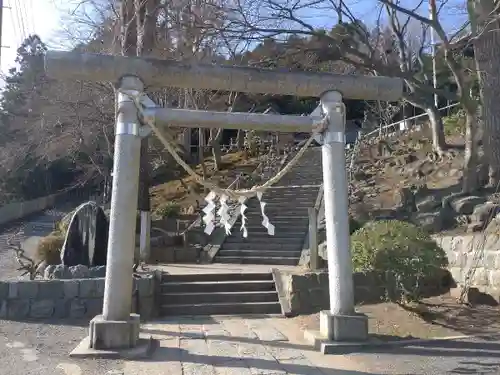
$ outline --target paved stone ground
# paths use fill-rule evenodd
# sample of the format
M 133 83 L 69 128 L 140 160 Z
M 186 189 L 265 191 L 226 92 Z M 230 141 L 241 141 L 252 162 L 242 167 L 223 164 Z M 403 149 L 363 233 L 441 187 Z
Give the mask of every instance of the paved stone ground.
M 69 358 L 68 354 L 86 334 L 87 322 L 79 325 L 40 324 L 0 321 L 0 375 L 112 375 L 227 375 L 232 374 L 245 375 L 302 374 L 306 375 L 335 374 L 367 374 L 363 372 L 340 371 L 344 369 L 358 367 L 356 363 L 342 357 L 327 357 L 313 351 L 306 345 L 294 339 L 301 334 L 291 328 L 284 319 L 267 317 L 204 317 L 188 318 L 182 317 L 143 325 L 143 333 L 150 335 L 159 340 L 159 345 L 151 359 L 142 361 L 78 360 Z
M 16 270 L 19 266 L 15 258 L 15 253 L 7 247 L 7 241 L 12 236 L 14 244 L 24 243 L 26 240 L 35 239 L 46 235 L 53 231 L 54 223 L 62 218 L 75 207 L 75 204 L 69 204 L 55 209 L 50 209 L 38 214 L 30 216 L 26 220 L 20 221 L 0 230 L 0 280 L 10 280 L 19 278 L 21 273 Z M 30 241 L 34 243 L 37 241 Z
M 423 344 L 397 348 L 375 349 L 370 353 L 364 353 L 354 354 L 349 357 L 367 365 L 371 374 L 409 374 L 413 375 L 458 374 L 500 374 L 500 335 L 481 338 L 471 338 L 456 340 L 430 342 Z
M 64 325 L 59 322 L 30 323 L 0 320 L 0 375 L 105 375 L 109 371 L 122 368 L 123 364 L 116 361 L 86 361 L 78 362 L 70 360 L 68 354 L 80 341 L 86 335 L 87 321 L 83 324 L 76 322 L 72 324 L 68 322 Z
M 69 358 L 68 354 L 87 333 L 87 322 L 64 322 L 26 323 L 0 320 L 0 375 L 197 375 L 283 375 L 287 374 L 306 375 L 319 375 L 406 374 L 410 375 L 461 374 L 500 374 L 500 336 L 483 339 L 476 338 L 429 343 L 401 348 L 378 348 L 369 353 L 360 353 L 343 356 L 325 356 L 311 349 L 303 340 L 303 335 L 290 320 L 278 317 L 262 316 L 231 317 L 214 316 L 171 318 L 142 325 L 143 334 L 151 335 L 159 341 L 159 346 L 151 359 L 138 361 L 94 360 L 76 360 Z
M 359 371 L 359 364 L 342 356 L 328 357 L 314 351 L 299 338 L 303 336 L 289 320 L 269 316 L 259 317 L 233 317 L 211 316 L 213 317 L 174 318 L 142 326 L 144 332 L 159 340 L 159 347 L 155 352 L 153 358 L 147 361 L 128 362 L 124 364 L 124 375 L 182 374 L 187 375 L 271 375 L 299 374 L 303 375 L 350 374 L 367 374 Z

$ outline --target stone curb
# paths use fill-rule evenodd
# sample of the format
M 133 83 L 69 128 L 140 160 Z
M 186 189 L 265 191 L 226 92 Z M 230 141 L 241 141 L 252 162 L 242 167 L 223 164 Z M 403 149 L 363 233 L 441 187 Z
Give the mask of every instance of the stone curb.
M 462 335 L 443 337 L 425 338 L 407 339 L 384 341 L 374 338 L 361 342 L 337 342 L 329 340 L 321 336 L 318 330 L 306 330 L 304 333 L 304 339 L 317 350 L 324 354 L 342 355 L 349 354 L 353 352 L 369 351 L 377 348 L 388 347 L 403 347 L 411 345 L 415 345 L 434 342 L 458 340 L 472 338 L 491 338 L 496 337 L 500 338 L 500 334 L 488 334 L 466 335 Z

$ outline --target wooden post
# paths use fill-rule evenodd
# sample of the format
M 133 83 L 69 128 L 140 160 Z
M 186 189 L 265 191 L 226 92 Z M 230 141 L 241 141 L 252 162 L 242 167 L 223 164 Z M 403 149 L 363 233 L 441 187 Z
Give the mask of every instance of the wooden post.
M 314 271 L 319 269 L 319 254 L 318 250 L 317 221 L 317 212 L 315 207 L 308 208 L 309 226 L 309 238 L 310 260 L 310 269 Z

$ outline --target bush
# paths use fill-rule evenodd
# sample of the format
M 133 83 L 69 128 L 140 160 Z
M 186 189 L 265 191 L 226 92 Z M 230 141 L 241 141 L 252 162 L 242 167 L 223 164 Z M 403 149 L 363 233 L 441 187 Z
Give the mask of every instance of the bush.
M 459 110 L 458 112 L 453 114 L 449 116 L 443 117 L 443 125 L 445 134 L 449 136 L 452 135 L 465 135 L 465 114 L 463 110 Z
M 177 204 L 172 202 L 168 202 L 159 206 L 155 211 L 155 215 L 160 218 L 167 218 L 179 215 L 180 211 L 180 206 Z
M 60 254 L 64 243 L 65 237 L 55 232 L 41 239 L 38 245 L 36 252 L 37 260 L 40 261 L 45 261 L 49 265 L 56 265 L 61 263 L 61 259 Z
M 375 273 L 386 283 L 387 298 L 406 301 L 418 301 L 421 297 L 422 282 L 436 276 L 442 268 L 447 267 L 447 258 L 445 253 L 427 233 L 418 227 L 410 223 L 394 220 L 370 222 L 351 236 L 351 246 L 354 272 Z

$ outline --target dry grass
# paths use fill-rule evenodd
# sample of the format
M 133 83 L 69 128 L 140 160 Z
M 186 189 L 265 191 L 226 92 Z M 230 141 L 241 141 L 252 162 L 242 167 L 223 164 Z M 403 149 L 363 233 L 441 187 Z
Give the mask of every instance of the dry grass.
M 54 233 L 41 239 L 36 250 L 36 255 L 37 261 L 44 261 L 50 265 L 54 265 L 59 264 L 61 259 L 60 256 L 61 250 L 65 240 L 64 236 L 56 233 Z
M 500 308 L 496 306 L 481 305 L 473 306 L 468 306 L 460 304 L 453 298 L 447 295 L 424 299 L 422 303 L 403 307 L 395 303 L 384 302 L 376 304 L 358 306 L 357 311 L 367 315 L 369 319 L 369 333 L 382 339 L 415 338 L 435 338 L 465 335 L 498 333 L 500 329 L 500 323 L 498 317 L 500 313 Z M 319 314 L 312 314 L 293 318 L 302 329 L 319 330 Z
M 206 194 L 201 185 L 197 184 L 191 176 L 186 175 L 182 178 L 182 182 L 179 180 L 174 180 L 155 186 L 151 189 L 151 201 L 152 211 L 168 202 L 174 203 L 181 208 L 181 212 L 185 212 L 190 206 L 195 206 L 197 200 L 202 200 Z M 243 152 L 237 152 L 222 156 L 222 164 L 219 171 L 215 171 L 213 161 L 209 159 L 206 160 L 205 165 L 207 177 L 211 182 L 223 187 L 226 187 L 233 182 L 237 175 L 242 172 L 251 174 L 259 164 L 258 158 L 252 158 L 247 160 Z M 200 175 L 202 174 L 202 169 L 200 165 L 193 169 Z M 191 189 L 191 194 L 186 188 Z

